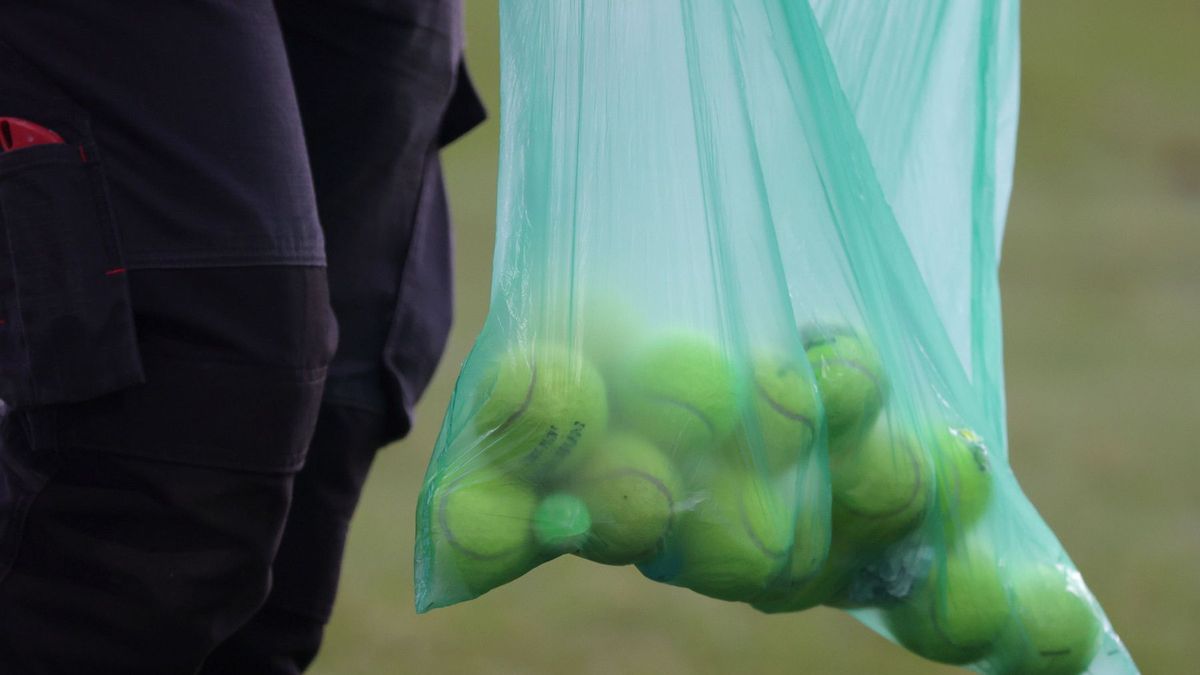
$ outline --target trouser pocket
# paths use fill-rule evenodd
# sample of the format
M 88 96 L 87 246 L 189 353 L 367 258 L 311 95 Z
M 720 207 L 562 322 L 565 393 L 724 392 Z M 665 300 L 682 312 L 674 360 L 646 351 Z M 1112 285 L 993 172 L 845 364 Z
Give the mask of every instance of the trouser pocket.
M 0 152 L 0 398 L 15 407 L 82 401 L 144 381 L 127 285 L 98 150 L 88 130 L 86 115 L 20 61 L 14 52 L 0 44 L 0 118 L 28 121 L 52 131 L 57 139 L 37 144 L 5 143 L 9 150 Z

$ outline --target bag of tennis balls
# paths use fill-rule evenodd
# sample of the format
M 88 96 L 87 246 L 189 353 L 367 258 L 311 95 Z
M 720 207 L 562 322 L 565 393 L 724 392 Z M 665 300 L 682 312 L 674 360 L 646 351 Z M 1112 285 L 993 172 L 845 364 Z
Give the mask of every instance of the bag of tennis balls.
M 713 334 L 675 324 L 628 333 L 624 350 L 614 350 L 610 334 L 604 341 L 588 337 L 607 323 L 602 316 L 583 323 L 581 340 L 506 344 L 473 354 L 475 369 L 464 371 L 418 508 L 418 593 L 425 609 L 478 596 L 560 555 L 574 555 L 600 564 L 637 566 L 646 576 L 716 598 L 749 602 L 791 577 L 819 569 L 828 554 L 828 511 L 806 505 L 820 503 L 827 488 L 820 402 L 811 368 L 794 329 L 774 346 L 730 346 Z M 470 543 L 474 533 L 514 541 L 504 555 Z M 614 311 L 608 301 L 594 311 Z
M 665 3 L 505 2 L 502 12 L 501 158 L 491 304 L 484 327 L 462 367 L 429 464 L 417 513 L 417 607 L 421 611 L 471 599 L 561 556 L 635 567 L 647 579 L 778 614 L 824 605 L 849 611 L 872 629 L 924 658 L 988 673 L 1133 673 L 1136 668 L 1061 545 L 1018 486 L 1009 459 L 997 266 L 1013 164 L 1017 92 L 1018 0 L 955 3 L 785 2 L 778 0 Z M 581 604 L 593 585 L 580 583 Z

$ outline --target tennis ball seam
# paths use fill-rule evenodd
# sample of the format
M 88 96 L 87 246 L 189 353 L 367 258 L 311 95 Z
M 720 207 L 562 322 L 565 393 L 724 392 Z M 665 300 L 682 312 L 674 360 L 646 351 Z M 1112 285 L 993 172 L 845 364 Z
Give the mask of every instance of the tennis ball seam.
M 754 527 L 747 511 L 744 499 L 739 499 L 739 514 L 743 528 L 754 544 L 761 552 L 773 558 L 779 558 L 784 556 L 788 553 L 787 549 L 777 550 L 772 550 L 761 538 Z
M 537 380 L 537 367 L 535 361 L 529 360 L 530 374 L 529 382 L 524 399 L 519 407 L 492 432 L 498 435 L 507 431 L 509 427 L 513 426 L 525 413 L 531 404 Z
M 883 512 L 875 512 L 859 510 L 849 506 L 834 494 L 833 499 L 842 508 L 857 516 L 873 518 L 887 518 L 901 514 L 913 504 L 921 493 L 921 489 L 924 482 L 921 473 L 921 466 L 914 454 L 909 451 L 908 456 L 913 467 L 916 478 L 910 497 L 904 504 L 891 510 Z
M 812 419 L 801 413 L 791 410 L 772 397 L 761 383 L 757 377 L 755 377 L 755 386 L 758 393 L 768 404 L 773 410 L 787 419 L 794 421 L 799 422 L 807 427 L 811 433 L 815 434 L 815 425 Z
M 644 550 L 630 555 L 628 559 L 642 559 L 649 556 L 659 549 L 668 532 L 672 529 L 676 517 L 675 508 L 675 502 L 668 487 L 657 477 L 647 472 L 638 469 L 622 468 L 596 475 L 595 481 L 609 480 L 627 475 L 637 477 L 646 480 L 663 495 L 667 503 L 667 520 L 655 542 Z
M 715 424 L 709 420 L 702 410 L 692 404 L 661 394 L 646 394 L 646 398 L 678 407 L 683 409 L 698 419 L 707 428 L 710 438 L 716 440 L 718 436 Z
M 929 608 L 930 622 L 940 637 L 944 639 L 946 643 L 965 651 L 972 651 L 985 648 L 996 640 L 981 644 L 968 643 L 964 644 L 957 641 L 950 637 L 942 626 L 937 617 L 937 610 L 935 604 L 931 603 Z
M 802 344 L 805 350 L 820 346 L 837 342 L 838 337 L 847 337 L 858 338 L 858 331 L 848 326 L 831 327 L 824 326 L 812 332 L 818 333 L 816 337 L 810 337 L 803 340 Z
M 973 431 L 968 428 L 961 428 L 950 427 L 949 431 L 956 441 L 961 441 L 964 447 L 970 455 L 972 465 L 977 468 L 990 482 L 991 462 L 986 449 L 981 440 L 973 440 L 965 434 L 975 435 Z M 952 506 L 958 506 L 963 501 L 964 477 L 961 471 L 956 468 L 950 477 L 948 496 Z M 952 519 L 957 517 L 957 509 L 953 510 Z M 991 497 L 990 492 L 984 504 L 990 501 Z
M 519 547 L 510 547 L 493 554 L 484 554 L 466 547 L 458 540 L 449 524 L 447 513 L 446 503 L 452 495 L 455 483 L 447 487 L 448 492 L 440 497 L 438 508 L 438 519 L 444 538 L 457 550 L 468 557 L 478 561 L 486 561 L 499 560 L 519 549 Z
M 844 358 L 821 358 L 822 364 L 835 365 L 845 365 L 863 374 L 874 384 L 876 391 L 882 393 L 883 387 L 881 380 L 867 367 L 858 361 Z
M 666 484 L 657 477 L 645 471 L 631 468 L 620 468 L 599 475 L 594 479 L 598 481 L 612 479 L 628 475 L 646 480 L 658 490 L 666 500 L 668 513 L 667 522 L 663 529 L 663 535 L 659 537 L 659 541 L 669 531 L 675 518 L 675 502 Z

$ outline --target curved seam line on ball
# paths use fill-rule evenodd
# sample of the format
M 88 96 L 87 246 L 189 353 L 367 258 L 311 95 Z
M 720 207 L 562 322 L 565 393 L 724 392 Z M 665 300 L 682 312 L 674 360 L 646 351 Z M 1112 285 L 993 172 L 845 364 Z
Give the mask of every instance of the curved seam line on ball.
M 501 433 L 514 424 L 527 410 L 531 404 L 533 394 L 536 383 L 537 375 L 537 370 L 536 363 L 531 360 L 530 365 L 531 372 L 529 384 L 525 397 L 521 405 L 503 422 L 495 429 L 495 433 Z
M 440 498 L 441 506 L 438 510 L 438 516 L 447 541 L 455 548 L 470 558 L 480 561 L 496 560 L 505 556 L 512 552 L 517 547 L 512 547 L 497 553 L 488 555 L 471 550 L 458 541 L 449 525 L 446 515 L 445 503 L 451 495 L 447 494 Z M 452 489 L 455 484 L 451 484 L 447 489 Z
M 764 553 L 772 557 L 781 557 L 787 554 L 788 550 L 784 549 L 779 551 L 775 551 L 768 547 L 757 534 L 749 518 L 746 508 L 744 497 L 739 499 L 739 511 L 744 529 L 750 536 L 755 545 Z
M 834 496 L 834 500 L 843 508 L 855 515 L 878 518 L 884 518 L 898 515 L 911 506 L 915 500 L 923 483 L 921 476 L 920 467 L 917 461 L 914 453 L 910 451 L 908 454 L 914 469 L 914 474 L 917 479 L 909 498 L 904 504 L 889 511 L 881 512 L 873 512 L 856 509 L 846 504 L 845 501 Z
M 715 441 L 717 440 L 717 435 L 715 426 L 700 409 L 688 403 L 663 395 L 647 395 L 648 398 L 659 401 L 682 408 L 696 417 L 703 423 L 708 430 L 711 438 Z
M 835 358 L 831 359 L 821 359 L 825 364 L 842 364 L 860 372 L 869 378 L 875 386 L 876 390 L 882 395 L 883 388 L 880 379 L 868 368 L 864 365 L 854 360 L 843 358 Z
M 760 395 L 767 401 L 771 408 L 787 419 L 799 422 L 808 427 L 810 431 L 815 434 L 815 426 L 812 420 L 807 416 L 789 409 L 784 406 L 776 400 L 768 393 L 759 380 L 755 377 L 755 386 Z

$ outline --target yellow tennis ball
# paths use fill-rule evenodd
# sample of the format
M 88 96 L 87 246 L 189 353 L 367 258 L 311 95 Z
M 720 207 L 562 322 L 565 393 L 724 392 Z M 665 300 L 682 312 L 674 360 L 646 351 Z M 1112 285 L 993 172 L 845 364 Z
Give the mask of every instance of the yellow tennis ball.
M 816 325 L 805 328 L 801 332 L 806 352 L 819 390 L 827 424 L 830 445 L 835 447 L 845 439 L 851 439 L 867 430 L 876 418 L 885 401 L 888 385 L 879 356 L 873 347 L 852 328 L 845 326 Z
M 970 428 L 944 425 L 935 429 L 933 450 L 936 478 L 936 514 L 947 540 L 951 541 L 969 529 L 986 511 L 992 492 L 992 471 L 991 458 L 983 439 Z
M 863 568 L 875 561 L 891 546 L 919 528 L 931 500 L 933 473 L 924 453 L 912 437 L 889 426 L 886 419 L 881 419 L 867 436 L 858 442 L 830 452 L 830 475 L 832 498 L 829 539 L 823 558 L 820 549 L 813 545 L 818 531 L 816 515 L 802 510 L 798 515 L 795 544 L 789 563 L 789 575 L 781 590 L 772 590 L 773 595 L 756 602 L 755 607 L 768 612 L 798 611 L 822 604 L 844 608 L 864 606 L 864 600 L 850 598 L 848 593 L 851 583 Z M 797 557 L 796 552 L 803 546 L 812 554 Z
M 816 574 L 799 583 L 777 589 L 772 589 L 767 595 L 756 598 L 752 604 L 757 609 L 766 613 L 785 613 L 798 612 L 824 604 L 828 604 L 846 589 L 853 576 L 854 568 L 829 562 L 822 566 Z
M 802 505 L 796 511 L 792 532 L 792 544 L 785 567 L 784 583 L 789 584 L 811 579 L 820 574 L 828 562 L 831 552 L 831 524 L 828 514 L 824 511 L 802 501 Z
M 865 606 L 866 600 L 849 597 L 849 589 L 857 574 L 894 544 L 919 527 L 929 503 L 933 477 L 931 468 L 914 440 L 889 428 L 885 420 L 880 420 L 866 438 L 830 453 L 830 476 L 832 497 L 827 554 L 813 573 L 806 578 L 800 575 L 806 568 L 793 569 L 790 584 L 777 597 L 755 606 L 769 612 L 798 611 L 822 604 L 846 609 Z M 796 548 L 800 546 L 801 532 L 798 527 Z M 794 552 L 791 565 L 797 567 Z M 803 559 L 811 564 L 816 558 Z
M 506 470 L 532 475 L 539 475 L 560 470 L 569 465 L 593 438 L 603 434 L 608 422 L 608 406 L 605 382 L 595 367 L 579 353 L 558 346 L 541 344 L 532 349 L 513 348 L 488 365 L 480 391 L 482 404 L 474 421 L 487 461 Z
M 768 613 L 795 612 L 828 603 L 843 593 L 853 577 L 855 569 L 853 564 L 855 553 L 846 549 L 845 543 L 838 541 L 835 534 L 830 540 L 828 519 L 820 516 L 808 516 L 803 509 L 797 515 L 794 544 L 786 568 L 787 576 L 752 603 L 755 608 Z
M 474 597 L 522 575 L 533 565 L 537 552 L 531 527 L 531 522 L 538 500 L 526 481 L 492 471 L 481 471 L 443 484 L 436 489 L 432 498 L 432 533 L 434 544 L 434 563 L 439 574 L 451 580 L 446 585 L 458 586 Z
M 814 384 L 811 380 L 807 365 L 786 354 L 759 355 L 753 362 L 751 393 L 755 415 L 764 445 L 766 466 L 769 471 L 780 472 L 794 465 L 809 453 L 814 443 L 820 411 Z
M 850 598 L 850 586 L 860 571 L 880 558 L 888 549 L 920 526 L 931 500 L 933 473 L 924 453 L 911 436 L 889 427 L 886 419 L 881 419 L 866 438 L 830 453 L 830 474 L 832 497 L 831 530 L 825 556 L 821 558 L 813 544 L 816 525 L 801 527 L 802 523 L 816 520 L 813 514 L 798 513 L 796 540 L 789 563 L 790 575 L 782 589 L 755 603 L 756 608 L 769 612 L 798 611 L 822 604 L 847 609 L 868 605 L 866 598 Z M 796 550 L 805 545 L 814 555 L 797 557 Z
M 684 335 L 660 339 L 633 357 L 617 390 L 621 421 L 653 442 L 672 458 L 681 453 L 704 453 L 720 446 L 733 431 L 738 411 L 734 371 L 717 345 L 703 336 Z
M 1084 594 L 1069 577 L 1066 571 L 1047 564 L 1032 564 L 1015 569 L 1011 578 L 1017 619 L 1004 636 L 997 651 L 997 660 L 1001 667 L 999 672 L 1026 675 L 1078 675 L 1087 669 L 1099 646 L 1100 622 Z
M 923 450 L 912 436 L 888 423 L 888 418 L 881 418 L 864 440 L 830 453 L 833 525 L 835 536 L 850 543 L 863 553 L 880 550 L 908 535 L 921 524 L 933 491 L 933 471 Z
M 726 471 L 712 475 L 707 486 L 698 489 L 694 506 L 680 516 L 672 545 L 677 546 L 680 566 L 674 583 L 718 599 L 750 601 L 763 594 L 782 570 L 790 548 L 793 514 L 770 485 L 756 474 L 739 471 Z
M 582 557 L 601 563 L 619 565 L 640 562 L 657 553 L 673 523 L 677 504 L 683 493 L 682 483 L 674 467 L 653 444 L 635 435 L 627 433 L 611 433 L 600 440 L 593 448 L 576 476 L 572 477 L 570 489 L 586 506 L 591 517 L 591 531 L 580 552 Z
M 1011 608 L 999 572 L 999 563 L 991 547 L 979 536 L 957 542 L 946 550 L 945 558 L 935 563 L 928 576 L 902 604 L 887 612 L 887 625 L 900 643 L 917 654 L 934 661 L 953 664 L 967 664 L 981 659 L 992 650 L 1010 618 Z

